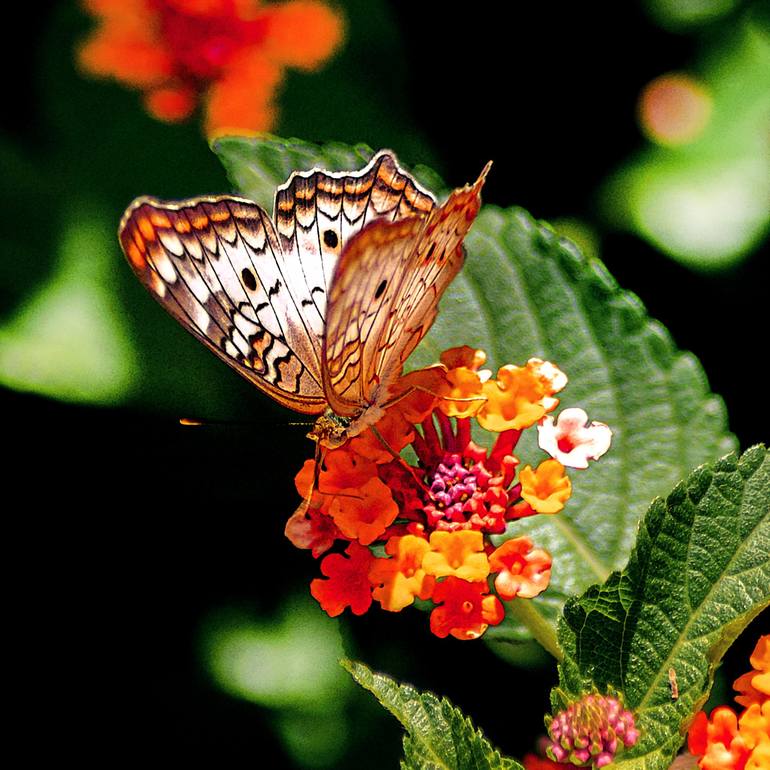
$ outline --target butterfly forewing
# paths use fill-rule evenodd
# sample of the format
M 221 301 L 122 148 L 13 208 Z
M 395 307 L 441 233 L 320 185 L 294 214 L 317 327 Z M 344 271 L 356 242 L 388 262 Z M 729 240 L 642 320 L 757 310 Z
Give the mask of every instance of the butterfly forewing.
M 441 207 L 435 208 L 425 217 L 412 217 L 394 222 L 382 220 L 368 225 L 348 243 L 335 271 L 328 302 L 326 341 L 322 370 L 324 390 L 331 407 L 339 414 L 354 416 L 367 408 L 381 406 L 394 396 L 393 388 L 401 374 L 406 360 L 433 323 L 441 296 L 463 264 L 462 242 L 480 207 L 480 190 L 486 174 L 486 169 L 475 184 L 455 191 Z
M 332 173 L 321 170 L 294 173 L 276 193 L 274 212 L 283 270 L 289 289 L 312 332 L 311 339 L 320 360 L 326 313 L 326 297 L 338 259 L 345 244 L 369 222 L 378 219 L 389 221 L 411 216 L 428 214 L 436 204 L 433 197 L 417 185 L 411 177 L 399 168 L 392 154 L 384 151 L 374 156 L 362 171 Z

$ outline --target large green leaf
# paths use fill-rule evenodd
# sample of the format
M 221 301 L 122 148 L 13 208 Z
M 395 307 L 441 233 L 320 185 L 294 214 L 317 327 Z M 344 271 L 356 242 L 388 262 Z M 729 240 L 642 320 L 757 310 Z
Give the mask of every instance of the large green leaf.
M 560 515 L 535 517 L 515 525 L 514 532 L 528 532 L 538 544 L 550 550 L 555 562 L 550 586 L 545 595 L 519 608 L 514 601 L 509 618 L 520 610 L 535 611 L 555 624 L 564 600 L 624 565 L 633 543 L 639 519 L 652 498 L 665 493 L 692 468 L 732 450 L 736 444 L 727 430 L 723 401 L 709 392 L 702 366 L 693 355 L 678 351 L 666 329 L 648 316 L 639 298 L 621 289 L 599 261 L 585 259 L 571 243 L 557 237 L 547 225 L 535 222 L 524 210 L 501 210 L 487 205 L 466 240 L 469 259 L 444 298 L 438 320 L 413 359 L 418 366 L 434 360 L 441 349 L 463 343 L 487 349 L 492 364 L 522 363 L 533 355 L 556 362 L 569 376 L 570 383 L 562 395 L 562 406 L 582 406 L 591 417 L 610 424 L 614 434 L 611 452 L 587 470 L 572 472 L 573 496 Z M 508 640 L 516 630 L 509 621 L 489 631 L 489 639 Z M 528 460 L 537 451 L 531 436 L 519 454 Z
M 555 710 L 594 688 L 604 693 L 611 689 L 621 692 L 626 706 L 633 711 L 641 735 L 638 743 L 618 758 L 615 767 L 651 770 L 667 768 L 683 741 L 686 726 L 708 696 L 716 665 L 737 635 L 770 601 L 770 456 L 763 446 L 749 449 L 740 459 L 734 453 L 711 465 L 700 466 L 664 500 L 654 500 L 641 524 L 638 539 L 626 569 L 568 602 L 558 634 L 565 657 L 560 667 L 560 686 L 553 691 L 552 700 Z M 676 677 L 678 697 L 673 699 L 669 677 Z
M 343 664 L 359 684 L 373 693 L 384 707 L 392 713 L 406 729 L 403 741 L 405 756 L 401 763 L 402 770 L 522 770 L 515 760 L 501 756 L 489 743 L 483 735 L 461 711 L 445 698 L 440 699 L 428 692 L 420 692 L 409 685 L 400 685 L 389 677 L 375 673 L 361 663 L 344 660 Z
M 585 259 L 571 243 L 557 237 L 547 225 L 537 223 L 519 209 L 502 210 L 486 205 L 466 240 L 468 256 L 465 266 L 444 297 L 438 319 L 410 361 L 414 367 L 434 362 L 442 349 L 466 343 L 487 350 L 492 366 L 523 362 L 534 355 L 554 361 L 570 376 L 570 384 L 563 394 L 562 405 L 584 406 L 591 418 L 607 422 L 614 431 L 613 447 L 606 457 L 586 471 L 573 472 L 574 494 L 565 511 L 556 516 L 539 516 L 516 524 L 514 530 L 527 532 L 552 553 L 555 565 L 549 590 L 535 601 L 510 603 L 507 621 L 487 633 L 488 639 L 504 641 L 525 636 L 540 625 L 539 638 L 553 637 L 564 600 L 626 564 L 640 517 L 653 496 L 664 494 L 692 468 L 732 450 L 735 444 L 727 429 L 722 400 L 709 392 L 704 372 L 694 355 L 678 351 L 664 327 L 649 318 L 637 297 L 620 289 L 599 261 Z M 372 156 L 369 147 L 322 146 L 271 137 L 248 139 L 219 138 L 213 145 L 238 190 L 269 207 L 275 188 L 295 168 L 356 168 Z M 531 462 L 539 453 L 532 438 L 522 441 L 521 458 Z M 418 176 L 431 190 L 443 187 L 440 180 L 423 167 Z

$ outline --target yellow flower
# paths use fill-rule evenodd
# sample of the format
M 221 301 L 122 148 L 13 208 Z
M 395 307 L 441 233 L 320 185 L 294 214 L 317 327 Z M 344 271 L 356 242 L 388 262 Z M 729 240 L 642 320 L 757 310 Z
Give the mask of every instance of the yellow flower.
M 443 352 L 440 358 L 441 363 L 446 367 L 446 384 L 441 392 L 442 399 L 437 406 L 447 416 L 460 418 L 474 416 L 484 404 L 485 398 L 482 393 L 483 381 L 490 375 L 488 371 L 479 371 L 486 361 L 485 351 L 464 346 L 449 349 Z
M 550 459 L 543 462 L 534 471 L 528 464 L 520 472 L 519 477 L 522 487 L 521 496 L 536 512 L 552 514 L 559 512 L 571 495 L 571 481 L 566 475 L 564 466 L 556 460 Z
M 393 537 L 388 540 L 384 550 L 393 558 L 377 558 L 369 571 L 369 579 L 374 586 L 373 598 L 380 602 L 383 609 L 396 612 L 413 603 L 415 596 L 424 599 L 429 598 L 436 580 L 427 574 L 422 566 L 423 558 L 430 548 L 428 541 L 423 538 L 412 535 L 406 535 L 402 537 Z
M 483 383 L 482 393 L 487 399 L 477 415 L 478 422 L 484 429 L 497 432 L 512 429 L 520 430 L 531 426 L 558 405 L 559 400 L 551 396 L 563 388 L 567 380 L 566 376 L 553 364 L 537 359 L 530 359 L 524 367 L 509 365 L 500 368 L 496 379 Z
M 478 581 L 485 580 L 489 573 L 489 565 L 487 556 L 484 552 L 483 534 L 479 531 L 473 530 L 462 530 L 453 532 L 443 531 L 434 531 L 430 537 L 430 551 L 424 555 L 422 567 L 427 573 L 436 577 L 454 576 L 469 581 Z

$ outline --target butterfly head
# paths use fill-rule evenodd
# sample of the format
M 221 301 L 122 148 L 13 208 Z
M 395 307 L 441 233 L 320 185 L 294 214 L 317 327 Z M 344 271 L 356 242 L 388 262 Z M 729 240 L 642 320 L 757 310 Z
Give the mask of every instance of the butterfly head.
M 325 414 L 318 418 L 312 430 L 308 435 L 309 438 L 330 449 L 338 448 L 346 442 L 350 437 L 347 430 L 353 421 L 347 417 L 341 416 L 328 409 Z

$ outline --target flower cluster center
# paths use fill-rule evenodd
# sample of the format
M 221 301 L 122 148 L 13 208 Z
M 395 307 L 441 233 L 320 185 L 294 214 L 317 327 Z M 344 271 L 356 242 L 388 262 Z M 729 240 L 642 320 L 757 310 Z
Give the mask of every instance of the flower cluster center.
M 451 509 L 462 508 L 462 504 L 470 498 L 477 490 L 478 482 L 473 468 L 469 469 L 465 467 L 459 454 L 447 454 L 431 476 L 429 488 L 431 498 L 437 508 L 450 512 L 451 517 Z

